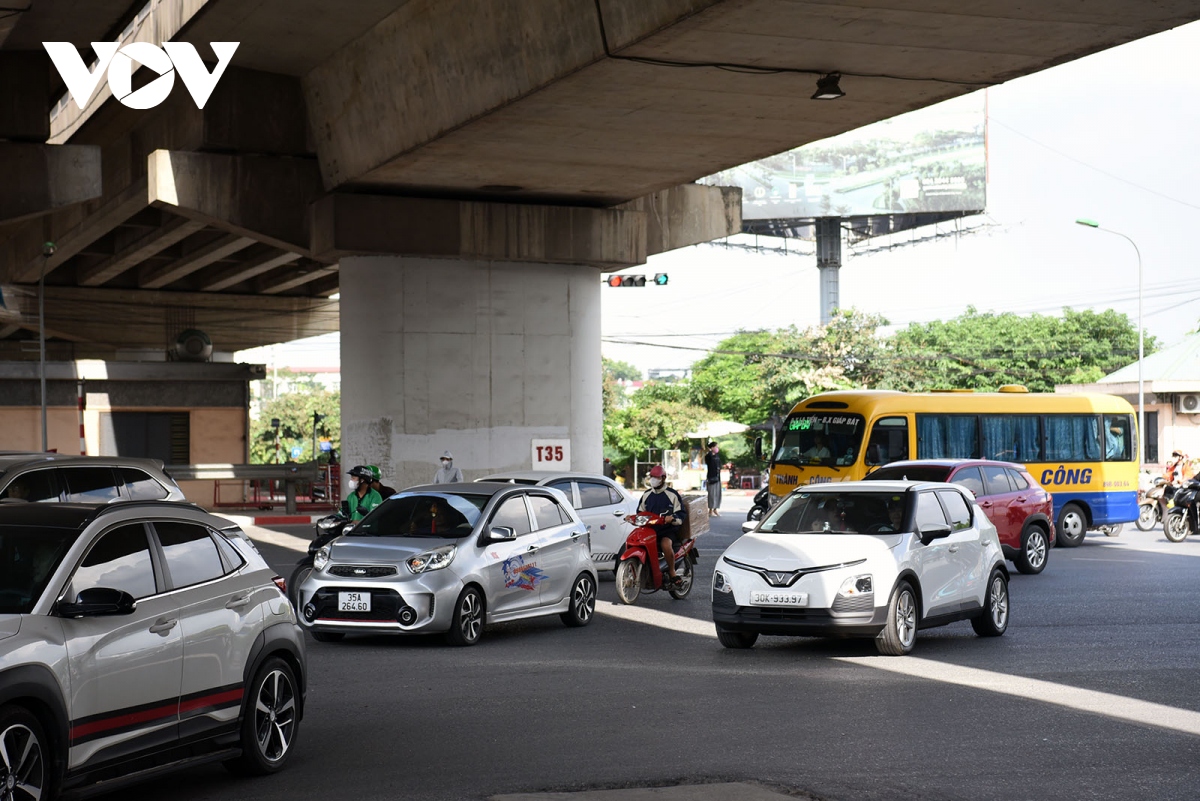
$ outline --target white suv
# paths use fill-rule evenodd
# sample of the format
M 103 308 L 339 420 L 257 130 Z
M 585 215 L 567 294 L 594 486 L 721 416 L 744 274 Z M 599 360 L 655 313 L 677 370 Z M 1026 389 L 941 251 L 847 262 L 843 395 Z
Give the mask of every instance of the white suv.
M 0 798 L 46 799 L 102 782 L 109 786 L 202 758 L 221 760 L 240 772 L 271 773 L 283 767 L 292 752 L 302 716 L 306 675 L 304 641 L 282 583 L 237 527 L 190 504 L 134 501 L 104 505 L 0 503 Z
M 969 618 L 979 636 L 1000 636 L 1006 631 L 1009 615 L 1008 573 L 995 528 L 962 487 L 953 484 L 900 481 L 844 482 L 797 489 L 777 504 L 758 525 L 747 523 L 742 528 L 749 532 L 732 544 L 717 562 L 713 580 L 712 611 L 720 643 L 729 648 L 750 648 L 761 634 L 801 636 L 873 636 L 881 654 L 902 655 L 911 652 L 918 630 Z

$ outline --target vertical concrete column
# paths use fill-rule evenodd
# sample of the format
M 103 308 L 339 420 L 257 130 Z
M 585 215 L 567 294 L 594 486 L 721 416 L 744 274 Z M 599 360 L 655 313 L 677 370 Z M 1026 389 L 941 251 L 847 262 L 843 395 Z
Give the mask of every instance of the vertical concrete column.
M 600 280 L 596 270 L 585 266 L 383 256 L 343 257 L 340 263 L 342 452 L 344 465 L 379 464 L 386 480 L 398 488 L 431 481 L 443 451 L 450 449 L 468 481 L 499 470 L 531 469 L 533 439 L 569 440 L 572 469 L 599 472 L 602 465 Z
M 820 317 L 822 325 L 827 324 L 831 319 L 835 310 L 839 307 L 840 296 L 839 283 L 839 273 L 841 265 L 841 218 L 817 218 L 816 223 L 816 238 L 817 264 L 820 274 Z

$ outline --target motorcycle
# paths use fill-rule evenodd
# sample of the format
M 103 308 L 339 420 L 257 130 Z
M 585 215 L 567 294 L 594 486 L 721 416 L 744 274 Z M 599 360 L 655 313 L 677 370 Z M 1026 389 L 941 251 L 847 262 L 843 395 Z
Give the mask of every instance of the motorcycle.
M 318 519 L 314 525 L 315 535 L 308 546 L 307 555 L 298 562 L 286 584 L 288 597 L 294 608 L 298 610 L 300 586 L 314 570 L 313 566 L 315 554 L 324 546 L 343 533 L 345 529 L 351 525 L 348 503 L 344 501 L 339 511 Z
M 765 486 L 758 491 L 754 497 L 752 506 L 747 515 L 746 520 L 752 522 L 756 522 L 762 519 L 770 507 L 769 487 Z
M 1164 520 L 1176 491 L 1176 487 L 1166 482 L 1165 478 L 1160 476 L 1154 479 L 1153 486 L 1143 494 L 1139 493 L 1139 515 L 1136 525 L 1139 530 L 1148 531 Z
M 1168 540 L 1175 543 L 1181 542 L 1190 534 L 1195 534 L 1200 528 L 1200 479 L 1192 478 L 1187 485 L 1176 490 L 1173 500 L 1173 506 L 1168 512 L 1164 522 L 1164 532 Z
M 681 600 L 689 594 L 694 581 L 694 566 L 699 558 L 694 539 L 685 539 L 674 554 L 676 572 L 681 581 L 679 586 L 669 585 L 669 574 L 665 561 L 661 558 L 658 545 L 660 535 L 653 526 L 664 524 L 664 517 L 654 514 L 643 512 L 627 516 L 625 520 L 635 526 L 626 539 L 624 551 L 620 554 L 615 571 L 615 580 L 618 597 L 622 603 L 633 604 L 642 591 L 650 593 L 665 589 L 677 600 Z

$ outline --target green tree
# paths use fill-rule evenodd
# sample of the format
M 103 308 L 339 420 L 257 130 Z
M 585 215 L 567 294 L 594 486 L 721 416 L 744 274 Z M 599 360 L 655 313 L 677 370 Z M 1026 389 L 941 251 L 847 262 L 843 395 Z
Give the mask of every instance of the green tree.
M 626 362 L 614 360 L 602 357 L 602 408 L 605 419 L 624 402 L 624 391 L 619 381 L 636 381 L 641 379 L 641 373 L 637 368 Z
M 685 434 L 699 424 L 715 417 L 712 412 L 694 405 L 688 401 L 688 389 L 685 384 L 652 382 L 635 392 L 628 404 L 606 416 L 604 424 L 604 438 L 605 450 L 617 468 L 625 465 L 635 456 L 644 457 L 649 448 L 680 448 L 686 450 L 691 446 Z
M 630 363 L 624 361 L 614 360 L 602 357 L 603 366 L 606 373 L 612 375 L 613 379 L 624 381 L 638 381 L 642 379 L 641 371 L 636 367 Z
M 267 464 L 276 462 L 276 434 L 271 422 L 273 418 L 280 420 L 279 435 L 279 460 L 304 462 L 313 460 L 313 412 L 326 415 L 318 426 L 318 437 L 329 437 L 333 448 L 340 450 L 340 393 L 328 391 L 313 383 L 311 386 L 302 386 L 263 403 L 256 418 L 251 420 L 251 463 Z M 301 456 L 293 460 L 290 455 L 293 447 L 301 447 Z M 318 456 L 325 459 L 318 447 Z
M 896 333 L 892 340 L 894 356 L 886 382 L 891 388 L 913 391 L 960 388 L 990 391 L 1006 384 L 1021 384 L 1036 392 L 1052 392 L 1057 384 L 1088 383 L 1137 360 L 1137 329 L 1124 314 L 1109 310 L 1100 312 L 1065 309 L 1061 318 L 1036 314 L 1025 317 L 1010 313 L 981 313 L 971 306 L 964 314 L 950 321 L 915 323 Z M 1157 348 L 1157 340 L 1149 335 L 1145 339 L 1145 352 L 1148 356 Z

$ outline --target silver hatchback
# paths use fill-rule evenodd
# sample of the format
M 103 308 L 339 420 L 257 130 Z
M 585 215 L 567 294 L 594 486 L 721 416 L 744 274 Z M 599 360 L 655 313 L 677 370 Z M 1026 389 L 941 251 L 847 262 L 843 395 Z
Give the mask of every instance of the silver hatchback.
M 597 583 L 586 527 L 561 492 L 547 487 L 485 483 L 427 485 L 411 488 L 387 500 L 351 529 L 315 554 L 314 570 L 298 589 L 302 623 L 318 641 L 338 641 L 347 633 L 417 634 L 444 631 L 452 645 L 472 645 L 480 640 L 485 624 L 558 613 L 567 626 L 587 626 L 594 613 Z

